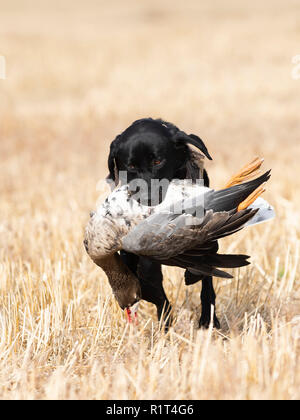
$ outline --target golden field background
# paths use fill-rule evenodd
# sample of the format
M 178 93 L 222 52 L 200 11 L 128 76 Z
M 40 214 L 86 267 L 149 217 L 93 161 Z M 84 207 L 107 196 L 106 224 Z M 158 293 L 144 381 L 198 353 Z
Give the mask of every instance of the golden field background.
M 299 121 L 300 80 L 292 79 L 292 57 L 300 53 L 300 25 L 299 2 L 287 0 L 261 2 L 174 0 L 84 1 L 0 0 L 0 54 L 6 58 L 6 79 L 0 83 L 0 399 L 300 399 L 299 339 L 300 329 L 299 222 L 300 218 Z M 272 177 L 265 197 L 276 207 L 277 219 L 271 223 L 246 230 L 222 242 L 223 251 L 251 254 L 253 265 L 234 272 L 233 281 L 215 280 L 217 292 L 217 312 L 223 328 L 219 331 L 198 331 L 197 324 L 200 312 L 200 284 L 185 288 L 181 269 L 165 268 L 165 286 L 178 318 L 167 335 L 160 331 L 153 306 L 144 302 L 141 306 L 139 327 L 129 327 L 113 298 L 104 273 L 89 260 L 82 245 L 83 229 L 98 197 L 97 182 L 107 176 L 106 161 L 110 142 L 135 119 L 148 116 L 160 117 L 202 137 L 215 160 L 207 164 L 213 187 L 220 187 L 238 169 L 258 154 L 266 159 L 265 169 L 272 168 Z

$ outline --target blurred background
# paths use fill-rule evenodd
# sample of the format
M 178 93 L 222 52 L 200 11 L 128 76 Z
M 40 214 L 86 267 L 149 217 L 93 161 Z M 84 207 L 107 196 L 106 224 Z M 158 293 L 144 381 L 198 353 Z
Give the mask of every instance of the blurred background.
M 134 0 L 105 2 L 100 0 L 74 1 L 17 0 L 6 1 L 0 0 L 0 54 L 6 58 L 6 80 L 0 80 L 1 156 L 10 157 L 15 149 L 19 156 L 27 150 L 32 155 L 20 160 L 20 165 L 36 164 L 35 160 L 43 158 L 48 161 L 56 153 L 54 165 L 62 171 L 77 158 L 78 170 L 90 170 L 93 178 L 105 175 L 104 167 L 110 141 L 133 121 L 141 117 L 160 117 L 174 123 L 184 130 L 198 134 L 206 142 L 213 157 L 212 170 L 225 160 L 229 172 L 236 167 L 242 155 L 246 160 L 254 154 L 270 157 L 267 163 L 274 167 L 271 157 L 276 156 L 284 171 L 289 173 L 298 153 L 299 130 L 299 103 L 300 81 L 292 78 L 292 58 L 300 52 L 300 17 L 298 1 L 284 0 L 241 2 L 237 0 L 221 1 Z M 73 182 L 80 177 L 79 171 Z

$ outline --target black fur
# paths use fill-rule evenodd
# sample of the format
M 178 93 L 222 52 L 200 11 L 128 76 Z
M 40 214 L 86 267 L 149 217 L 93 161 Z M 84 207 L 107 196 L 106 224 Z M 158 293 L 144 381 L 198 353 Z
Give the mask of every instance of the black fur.
M 151 179 L 189 179 L 196 180 L 203 177 L 205 186 L 209 186 L 209 178 L 205 169 L 202 173 L 195 162 L 193 153 L 188 145 L 191 144 L 199 149 L 208 159 L 212 159 L 203 141 L 197 136 L 193 134 L 187 134 L 171 123 L 160 119 L 145 118 L 136 121 L 117 137 L 111 144 L 108 162 L 109 171 L 108 180 L 117 185 L 119 181 L 119 171 L 127 171 L 127 183 L 138 178 L 146 181 L 149 189 L 147 196 L 151 197 Z M 170 315 L 171 307 L 164 291 L 162 283 L 163 279 L 161 269 L 161 265 L 146 258 L 141 258 L 123 251 L 121 255 L 122 259 L 138 277 L 141 284 L 142 298 L 156 305 L 159 319 L 163 314 L 167 324 L 170 322 Z M 202 280 L 202 291 L 201 295 L 202 313 L 199 324 L 200 326 L 209 327 L 211 312 L 211 305 L 215 305 L 215 295 L 211 276 L 199 276 L 193 276 L 194 282 Z M 214 314 L 214 326 L 219 328 L 219 321 Z

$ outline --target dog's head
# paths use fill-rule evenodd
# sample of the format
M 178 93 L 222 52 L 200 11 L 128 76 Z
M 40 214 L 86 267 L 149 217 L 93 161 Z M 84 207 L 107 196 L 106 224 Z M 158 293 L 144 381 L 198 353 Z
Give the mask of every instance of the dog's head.
M 128 184 L 135 179 L 140 179 L 146 182 L 150 189 L 151 180 L 160 180 L 165 179 L 169 181 L 173 179 L 196 178 L 193 173 L 190 161 L 191 155 L 191 151 L 187 144 L 191 144 L 198 148 L 208 159 L 212 159 L 203 141 L 197 136 L 193 134 L 188 135 L 169 122 L 157 119 L 145 118 L 136 121 L 117 137 L 111 144 L 110 152 L 108 160 L 109 172 L 108 179 L 113 181 L 116 186 L 119 182 L 119 175 L 120 171 L 126 172 Z

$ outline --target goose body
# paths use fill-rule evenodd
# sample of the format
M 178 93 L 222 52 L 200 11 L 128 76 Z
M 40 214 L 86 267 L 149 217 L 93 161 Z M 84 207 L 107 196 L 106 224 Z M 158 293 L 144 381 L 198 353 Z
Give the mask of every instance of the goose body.
M 180 211 L 183 200 L 196 198 L 200 201 L 206 191 L 213 191 L 206 187 L 193 184 L 188 180 L 175 180 L 170 183 L 165 198 L 161 204 L 151 207 L 140 204 L 130 193 L 128 185 L 121 186 L 113 191 L 100 206 L 98 206 L 95 212 L 91 212 L 91 217 L 85 232 L 85 244 L 88 244 L 88 253 L 92 259 L 98 259 L 123 249 L 122 239 L 136 226 L 142 221 L 152 215 L 166 211 L 175 210 Z
M 117 251 L 124 250 L 139 255 L 146 256 L 167 265 L 174 265 L 187 269 L 190 275 L 198 276 L 209 275 L 226 278 L 233 277 L 219 268 L 232 268 L 248 265 L 248 255 L 221 255 L 217 253 L 218 249 L 217 240 L 234 233 L 247 225 L 256 224 L 274 217 L 274 209 L 265 201 L 260 198 L 240 209 L 240 204 L 244 201 L 269 179 L 270 171 L 254 180 L 218 191 L 184 180 L 171 181 L 162 204 L 150 207 L 141 204 L 132 196 L 128 185 L 121 186 L 113 191 L 91 216 L 85 231 L 85 247 L 92 260 L 106 272 L 116 298 L 122 308 L 128 308 L 142 298 L 138 280 L 122 262 Z

